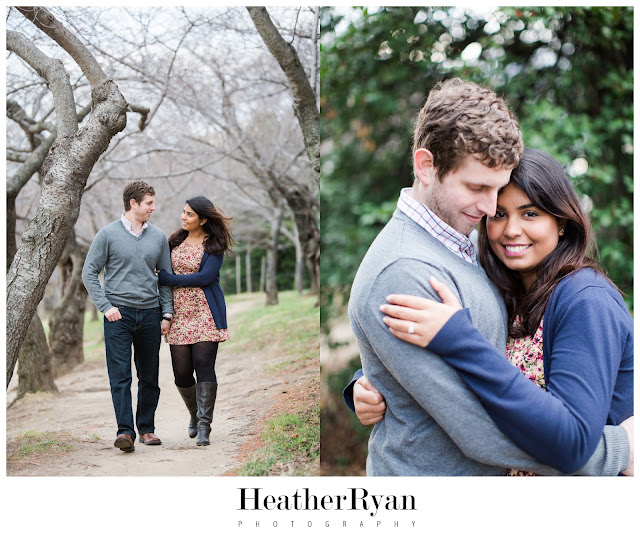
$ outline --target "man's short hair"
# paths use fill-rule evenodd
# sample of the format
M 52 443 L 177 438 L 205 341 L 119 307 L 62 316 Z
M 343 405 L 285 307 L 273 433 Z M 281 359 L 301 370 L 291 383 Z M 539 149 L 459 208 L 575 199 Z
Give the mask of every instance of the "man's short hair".
M 125 211 L 129 211 L 131 209 L 130 204 L 131 199 L 133 199 L 139 204 L 141 203 L 145 195 L 155 196 L 155 192 L 153 187 L 142 181 L 133 181 L 124 188 L 123 195 L 123 199 Z
M 433 155 L 438 178 L 441 182 L 447 173 L 455 171 L 468 155 L 472 155 L 485 165 L 492 168 L 499 167 L 511 169 L 517 165 L 524 150 L 524 145 L 518 123 L 504 100 L 491 90 L 463 80 L 459 78 L 454 78 L 435 85 L 429 94 L 425 104 L 419 113 L 416 123 L 413 139 L 413 154 L 420 148 L 427 148 Z

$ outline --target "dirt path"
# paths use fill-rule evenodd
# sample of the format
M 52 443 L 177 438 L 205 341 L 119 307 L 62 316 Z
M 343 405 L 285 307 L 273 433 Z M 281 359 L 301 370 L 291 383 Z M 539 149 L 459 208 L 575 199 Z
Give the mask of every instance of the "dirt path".
M 62 439 L 70 439 L 73 450 L 47 455 L 40 454 L 7 464 L 7 475 L 25 476 L 198 476 L 227 474 L 242 464 L 242 448 L 256 436 L 260 425 L 288 381 L 264 375 L 264 366 L 280 361 L 278 357 L 265 357 L 265 353 L 248 350 L 236 356 L 226 353 L 224 343 L 220 347 L 216 369 L 220 385 L 212 425 L 211 446 L 199 447 L 187 435 L 188 413 L 174 385 L 168 344 L 163 342 L 160 354 L 160 400 L 156 415 L 156 433 L 162 440 L 161 446 L 147 446 L 137 443 L 135 453 L 125 453 L 113 447 L 116 429 L 105 362 L 86 362 L 68 374 L 56 379 L 58 394 L 30 394 L 7 409 L 7 441 L 26 431 L 54 432 Z M 230 305 L 228 312 L 231 328 L 234 315 L 242 310 L 250 308 L 251 304 L 244 302 Z M 10 387 L 7 393 L 7 404 L 15 399 L 16 389 Z M 133 398 L 135 403 L 136 391 L 134 387 Z

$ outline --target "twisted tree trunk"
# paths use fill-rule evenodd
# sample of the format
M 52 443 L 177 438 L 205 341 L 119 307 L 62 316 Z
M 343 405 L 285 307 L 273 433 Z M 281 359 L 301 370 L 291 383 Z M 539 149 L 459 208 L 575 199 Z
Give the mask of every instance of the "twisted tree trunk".
M 107 148 L 113 136 L 125 128 L 127 104 L 115 83 L 107 78 L 95 59 L 82 43 L 70 32 L 46 9 L 37 7 L 17 7 L 19 11 L 36 26 L 48 35 L 74 59 L 90 82 L 92 93 L 92 112 L 85 127 L 78 131 L 75 103 L 68 76 L 61 61 L 50 58 L 44 54 L 25 36 L 13 31 L 7 32 L 7 48 L 18 55 L 47 81 L 52 92 L 56 114 L 57 137 L 42 166 L 43 187 L 36 214 L 25 231 L 7 275 L 7 386 L 11 380 L 22 342 L 38 305 L 44 294 L 46 284 L 55 268 L 77 220 L 83 191 L 92 168 L 100 156 Z
M 58 265 L 60 275 L 62 298 L 59 304 L 52 313 L 49 322 L 50 329 L 49 338 L 50 348 L 56 376 L 60 376 L 84 361 L 83 340 L 84 318 L 88 294 L 82 282 L 81 274 L 87 251 L 76 242 L 75 234 L 72 233 Z

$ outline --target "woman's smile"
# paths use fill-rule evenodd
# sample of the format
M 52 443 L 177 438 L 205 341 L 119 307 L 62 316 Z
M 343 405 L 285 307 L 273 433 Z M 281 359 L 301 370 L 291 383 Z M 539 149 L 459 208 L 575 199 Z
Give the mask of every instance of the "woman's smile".
M 523 244 L 503 244 L 503 246 L 507 256 L 517 256 L 521 255 L 531 247 L 531 244 L 521 245 Z

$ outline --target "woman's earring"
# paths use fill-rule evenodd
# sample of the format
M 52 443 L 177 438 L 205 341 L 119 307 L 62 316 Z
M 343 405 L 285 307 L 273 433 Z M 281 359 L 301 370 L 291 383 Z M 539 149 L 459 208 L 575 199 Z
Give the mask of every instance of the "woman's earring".
M 559 235 L 562 236 L 564 234 L 564 230 L 562 227 L 559 231 Z

